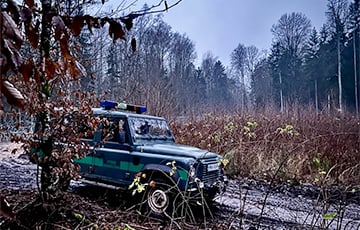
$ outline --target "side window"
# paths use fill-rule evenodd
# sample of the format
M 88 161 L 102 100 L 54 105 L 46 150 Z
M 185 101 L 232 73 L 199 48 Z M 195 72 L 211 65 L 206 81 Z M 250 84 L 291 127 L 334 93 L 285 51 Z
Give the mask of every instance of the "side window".
M 102 141 L 105 142 L 109 141 L 112 142 L 123 143 L 127 143 L 127 136 L 125 123 L 126 123 L 124 119 L 116 118 L 111 118 L 107 119 L 102 122 L 103 126 L 102 131 Z

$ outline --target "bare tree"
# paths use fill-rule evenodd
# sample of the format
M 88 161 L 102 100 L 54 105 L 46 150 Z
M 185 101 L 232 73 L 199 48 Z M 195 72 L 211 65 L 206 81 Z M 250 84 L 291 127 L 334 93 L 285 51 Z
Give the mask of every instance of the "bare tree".
M 333 31 L 333 35 L 336 39 L 337 47 L 337 68 L 338 86 L 338 90 L 339 110 L 342 114 L 343 110 L 343 101 L 342 96 L 343 98 L 342 76 L 341 53 L 343 44 L 342 44 L 344 37 L 344 33 L 345 25 L 348 15 L 348 0 L 328 0 L 327 10 L 326 14 L 328 18 L 329 23 Z
M 280 43 L 278 44 L 285 49 L 290 50 L 294 55 L 298 55 L 300 56 L 303 49 L 306 44 L 306 41 L 311 29 L 311 23 L 309 19 L 305 15 L 301 13 L 296 13 L 294 12 L 290 14 L 286 14 L 282 15 L 278 22 L 272 26 L 271 31 L 273 33 L 275 41 Z
M 244 45 L 240 43 L 233 51 L 231 54 L 231 63 L 236 72 L 238 73 L 240 81 L 241 96 L 240 100 L 241 110 L 244 111 L 245 109 L 245 104 L 246 92 L 245 81 L 246 69 L 248 65 L 249 67 L 249 62 L 247 62 L 248 58 L 247 53 L 248 55 L 247 50 L 245 46 Z
M 192 105 L 197 101 L 196 96 L 197 84 L 193 81 L 195 81 L 195 67 L 193 63 L 196 57 L 195 46 L 193 42 L 187 37 L 178 33 L 172 33 L 172 39 L 171 46 L 169 54 L 169 71 L 171 75 L 171 80 L 174 86 L 173 88 L 176 100 L 176 105 L 181 113 L 183 113 L 192 109 L 196 109 L 196 106 Z
M 272 26 L 271 30 L 274 36 L 274 41 L 278 50 L 282 50 L 276 54 L 278 62 L 277 65 L 277 76 L 279 79 L 281 99 L 281 108 L 284 109 L 282 97 L 286 97 L 291 102 L 296 102 L 301 95 L 304 79 L 301 79 L 302 76 L 300 67 L 303 61 L 304 49 L 311 30 L 311 22 L 303 13 L 294 13 L 282 15 L 278 22 Z

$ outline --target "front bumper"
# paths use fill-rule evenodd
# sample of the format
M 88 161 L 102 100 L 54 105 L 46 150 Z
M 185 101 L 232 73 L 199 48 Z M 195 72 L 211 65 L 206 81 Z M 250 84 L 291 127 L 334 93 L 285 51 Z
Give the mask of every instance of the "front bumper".
M 195 179 L 193 183 L 191 184 L 190 188 L 187 189 L 188 192 L 194 193 L 201 192 L 201 190 L 204 194 L 205 195 L 209 197 L 214 197 L 216 194 L 225 192 L 226 191 L 226 187 L 228 183 L 228 178 L 224 175 L 211 184 L 209 183 L 205 183 L 198 179 Z

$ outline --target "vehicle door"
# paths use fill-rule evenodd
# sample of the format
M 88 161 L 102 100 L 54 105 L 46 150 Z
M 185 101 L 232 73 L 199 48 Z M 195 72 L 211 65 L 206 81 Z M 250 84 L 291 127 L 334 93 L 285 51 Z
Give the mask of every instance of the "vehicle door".
M 131 147 L 129 143 L 129 134 L 126 119 L 121 117 L 110 117 L 102 124 L 101 133 L 101 143 L 98 147 L 94 148 L 94 159 L 93 164 L 94 172 L 95 176 L 101 180 L 113 183 L 120 184 L 128 184 L 130 179 L 129 175 L 129 167 L 130 155 Z

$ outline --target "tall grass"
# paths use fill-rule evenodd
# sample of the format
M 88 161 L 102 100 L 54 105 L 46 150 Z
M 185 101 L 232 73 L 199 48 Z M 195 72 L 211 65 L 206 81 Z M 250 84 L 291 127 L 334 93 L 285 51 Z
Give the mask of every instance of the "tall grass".
M 283 114 L 279 114 L 270 110 L 254 113 L 241 114 L 236 112 L 231 114 L 219 113 L 211 113 L 180 122 L 170 122 L 178 143 L 191 145 L 217 152 L 230 159 L 231 163 L 227 169 L 230 174 L 260 179 L 274 178 L 279 181 L 286 181 L 296 183 L 319 183 L 319 177 L 326 174 L 331 184 L 349 185 L 354 184 L 359 184 L 360 180 L 360 120 L 350 115 L 318 114 L 306 109 L 298 108 Z

